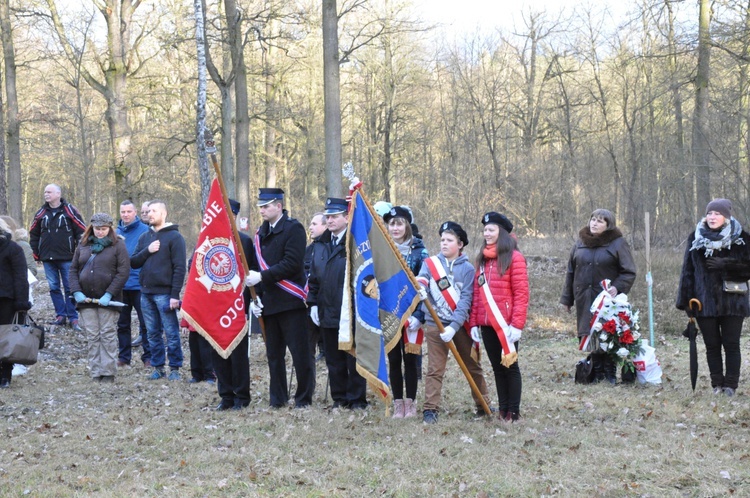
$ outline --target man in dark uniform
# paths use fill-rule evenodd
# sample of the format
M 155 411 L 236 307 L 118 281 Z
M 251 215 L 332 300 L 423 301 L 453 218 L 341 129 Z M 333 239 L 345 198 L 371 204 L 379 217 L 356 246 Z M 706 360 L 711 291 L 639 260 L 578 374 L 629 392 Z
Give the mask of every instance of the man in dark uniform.
M 346 268 L 346 238 L 348 204 L 345 199 L 327 198 L 325 213 L 327 230 L 313 242 L 314 246 L 310 275 L 310 290 L 307 303 L 311 305 L 311 318 L 320 328 L 325 350 L 325 356 L 334 408 L 343 407 L 354 409 L 362 409 L 367 407 L 366 394 L 366 380 L 356 371 L 356 359 L 350 353 L 338 349 L 339 322 L 344 288 L 344 280 Z
M 258 285 L 265 305 L 251 308 L 256 316 L 262 313 L 266 332 L 266 351 L 270 374 L 270 406 L 276 408 L 286 406 L 289 398 L 286 375 L 285 353 L 287 346 L 291 353 L 297 381 L 297 389 L 295 395 L 295 409 L 310 406 L 315 386 L 313 363 L 306 326 L 306 279 L 303 266 L 306 241 L 305 229 L 297 220 L 290 218 L 283 208 L 284 191 L 276 188 L 261 188 L 257 205 L 264 221 L 257 233 L 256 250 L 260 271 L 251 270 L 246 279 L 246 285 Z
M 249 330 L 226 360 L 213 349 L 212 357 L 214 369 L 218 382 L 218 392 L 222 402 L 215 408 L 220 411 L 231 409 L 240 410 L 248 406 L 251 400 L 250 393 L 249 360 L 248 356 L 249 340 Z M 239 232 L 240 240 L 249 268 L 258 270 L 252 240 L 247 234 Z M 250 290 L 246 287 L 244 291 L 245 310 L 247 314 L 251 301 Z M 240 203 L 233 199 L 229 199 L 231 209 L 235 216 L 240 212 Z

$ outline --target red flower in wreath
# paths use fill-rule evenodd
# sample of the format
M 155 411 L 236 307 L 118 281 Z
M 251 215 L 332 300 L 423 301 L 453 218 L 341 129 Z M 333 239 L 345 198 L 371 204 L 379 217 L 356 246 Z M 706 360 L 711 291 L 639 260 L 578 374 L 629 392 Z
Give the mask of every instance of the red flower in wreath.
M 602 329 L 606 332 L 610 334 L 614 334 L 615 333 L 617 328 L 614 319 L 611 319 L 603 324 Z
M 627 324 L 630 324 L 630 316 L 625 312 L 619 312 L 618 315 L 619 319 L 623 322 Z
M 634 342 L 634 338 L 630 330 L 628 328 L 620 337 L 620 343 L 623 344 L 631 344 Z

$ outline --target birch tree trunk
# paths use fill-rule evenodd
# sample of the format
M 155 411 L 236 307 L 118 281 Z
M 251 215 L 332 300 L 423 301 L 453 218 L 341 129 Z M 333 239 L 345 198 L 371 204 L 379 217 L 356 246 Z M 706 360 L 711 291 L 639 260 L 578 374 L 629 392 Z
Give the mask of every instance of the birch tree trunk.
M 198 161 L 201 185 L 201 212 L 205 209 L 210 191 L 210 186 L 213 175 L 209 172 L 208 160 L 205 145 L 206 95 L 206 89 L 207 83 L 206 68 L 205 33 L 203 9 L 201 0 L 194 0 L 196 27 L 197 60 L 198 68 L 198 84 L 196 108 L 196 126 Z

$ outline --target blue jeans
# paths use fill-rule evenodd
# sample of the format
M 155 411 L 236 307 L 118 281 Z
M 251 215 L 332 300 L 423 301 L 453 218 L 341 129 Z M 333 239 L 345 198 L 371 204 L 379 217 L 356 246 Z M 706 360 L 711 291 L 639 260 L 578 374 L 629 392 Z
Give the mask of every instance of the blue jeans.
M 170 296 L 165 294 L 150 294 L 141 292 L 141 309 L 148 333 L 148 340 L 151 351 L 151 366 L 157 369 L 163 369 L 165 362 L 165 346 L 162 334 L 163 330 L 167 340 L 166 351 L 171 369 L 179 369 L 183 363 L 183 357 L 177 312 L 169 309 Z
M 48 282 L 50 295 L 55 309 L 56 316 L 61 317 L 65 317 L 71 320 L 77 320 L 78 317 L 72 297 L 68 278 L 71 261 L 49 261 L 44 263 L 45 276 Z M 64 295 L 61 289 L 61 284 L 64 291 Z

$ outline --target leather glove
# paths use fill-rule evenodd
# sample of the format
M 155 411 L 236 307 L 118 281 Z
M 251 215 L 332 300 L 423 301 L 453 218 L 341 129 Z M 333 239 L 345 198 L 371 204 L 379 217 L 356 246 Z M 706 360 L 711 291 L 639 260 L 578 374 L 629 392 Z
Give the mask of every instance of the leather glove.
M 254 286 L 261 282 L 261 276 L 260 272 L 255 271 L 251 269 L 245 279 L 245 282 L 247 286 Z
M 74 298 L 77 303 L 81 303 L 85 301 L 87 298 L 82 292 L 78 291 L 73 294 L 73 296 Z
M 428 293 L 424 286 L 420 286 L 418 290 L 420 299 L 422 301 L 424 301 L 428 299 Z
M 22 300 L 23 301 L 14 301 L 13 305 L 14 311 L 28 311 L 32 306 L 31 302 Z
M 507 338 L 510 343 L 514 343 L 520 340 L 523 331 L 512 326 L 510 326 L 508 331 Z
M 250 304 L 250 309 L 253 315 L 257 318 L 259 318 L 262 314 L 263 305 L 260 299 L 261 298 L 257 298 L 257 302 L 253 300 Z
M 444 332 L 440 334 L 441 339 L 445 342 L 451 342 L 451 341 L 454 336 L 456 332 L 457 331 L 450 326 L 448 326 L 444 328 Z
M 470 333 L 471 337 L 474 342 L 481 342 L 482 337 L 481 335 L 481 331 L 480 327 L 476 326 L 471 328 Z
M 112 296 L 110 293 L 106 292 L 98 301 L 99 301 L 99 305 L 104 306 L 108 306 L 111 300 Z
M 319 317 L 318 306 L 317 305 L 313 305 L 310 309 L 310 317 L 313 322 L 316 326 L 320 326 L 320 321 Z
M 411 333 L 417 332 L 421 326 L 421 323 L 418 319 L 413 316 L 411 316 L 408 320 L 407 327 L 407 331 Z
M 727 258 L 711 257 L 707 259 L 705 264 L 706 268 L 712 271 L 721 271 L 725 269 L 727 265 Z

